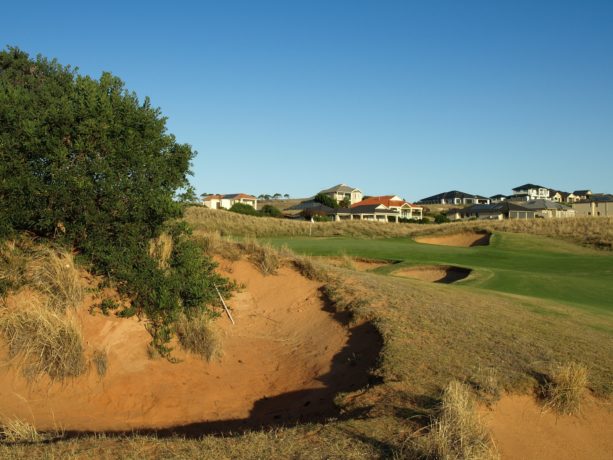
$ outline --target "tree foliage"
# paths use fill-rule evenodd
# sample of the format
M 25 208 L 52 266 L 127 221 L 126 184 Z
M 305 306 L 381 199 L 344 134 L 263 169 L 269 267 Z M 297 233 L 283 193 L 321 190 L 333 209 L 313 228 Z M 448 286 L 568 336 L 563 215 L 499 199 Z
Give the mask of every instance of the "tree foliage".
M 34 59 L 15 47 L 0 52 L 0 236 L 23 231 L 74 246 L 91 261 L 96 271 L 118 279 L 122 287 L 132 298 L 136 310 L 144 312 L 151 321 L 154 338 L 159 344 L 166 343 L 174 320 L 180 311 L 212 301 L 210 282 L 218 282 L 223 289 L 229 289 L 228 282 L 214 276 L 212 262 L 202 258 L 184 237 L 185 229 L 181 225 L 170 230 L 175 238 L 170 268 L 162 270 L 148 253 L 149 240 L 161 234 L 166 221 L 181 216 L 182 206 L 176 194 L 183 189 L 182 200 L 191 201 L 194 195 L 188 181 L 189 169 L 194 153 L 189 145 L 180 143 L 166 130 L 166 119 L 146 98 L 141 102 L 134 92 L 129 92 L 119 78 L 104 72 L 99 80 L 79 75 L 76 70 L 40 56 Z
M 327 195 L 322 193 L 318 193 L 313 199 L 314 201 L 322 204 L 331 208 L 338 208 L 339 206 L 338 202 L 333 198 Z
M 254 207 L 248 204 L 237 202 L 232 205 L 229 209 L 229 211 L 237 213 L 246 215 L 259 216 L 260 214 Z

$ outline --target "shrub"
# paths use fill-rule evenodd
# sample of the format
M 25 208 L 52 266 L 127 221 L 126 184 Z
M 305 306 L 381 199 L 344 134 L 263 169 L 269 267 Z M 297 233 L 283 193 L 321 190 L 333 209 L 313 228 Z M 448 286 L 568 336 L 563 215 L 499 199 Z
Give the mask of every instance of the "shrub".
M 434 215 L 434 222 L 438 224 L 446 223 L 450 222 L 450 220 L 446 215 L 442 214 L 439 213 L 439 214 Z
M 258 216 L 261 214 L 252 206 L 247 204 L 241 203 L 235 203 L 230 207 L 229 212 L 234 212 L 240 214 L 256 216 Z
M 205 310 L 214 297 L 213 283 L 228 291 L 231 285 L 213 273 L 214 264 L 186 240 L 187 228 L 178 224 L 169 230 L 164 223 L 182 215 L 184 204 L 193 198 L 187 177 L 194 153 L 189 145 L 177 143 L 174 136 L 167 132 L 165 119 L 147 98 L 141 102 L 135 93 L 127 91 L 122 81 L 109 73 L 103 73 L 99 80 L 79 75 L 75 70 L 43 57 L 32 59 L 18 48 L 10 48 L 0 54 L 0 236 L 26 231 L 60 245 L 76 248 L 97 273 L 117 280 L 121 292 L 133 300 L 133 306 L 123 314 L 142 313 L 148 317 L 154 345 L 165 355 L 170 351 L 166 346 L 172 337 L 172 324 L 183 310 L 198 309 Z M 67 261 L 48 257 L 49 264 L 37 276 L 51 280 L 63 276 L 60 285 L 75 287 L 55 263 Z M 72 291 L 62 293 L 62 298 L 70 303 L 77 298 Z M 8 281 L 0 279 L 0 289 L 5 290 Z M 177 197 L 179 190 L 186 192 Z
M 52 380 L 63 380 L 70 377 L 77 377 L 85 371 L 85 362 L 82 337 L 75 321 L 61 313 L 54 311 L 42 306 L 32 306 L 24 309 L 7 311 L 0 318 L 0 331 L 6 339 L 10 359 L 19 359 L 22 372 L 26 378 L 34 379 L 44 373 L 48 374 Z
M 553 367 L 549 376 L 549 381 L 545 384 L 544 393 L 546 405 L 555 411 L 562 414 L 572 414 L 577 413 L 580 409 L 582 398 L 588 383 L 588 369 L 583 365 L 578 363 L 570 362 L 571 363 L 559 364 Z
M 213 328 L 211 324 L 211 317 L 205 314 L 197 314 L 190 317 L 186 315 L 182 315 L 176 325 L 177 337 L 182 348 L 203 358 L 209 361 L 214 358 L 220 356 L 221 350 L 221 344 L 219 336 Z
M 260 211 L 261 215 L 264 216 L 273 217 L 278 218 L 283 217 L 283 213 L 279 209 L 274 206 L 270 205 L 264 205 Z
M 339 206 L 338 202 L 333 198 L 327 195 L 322 193 L 318 193 L 313 199 L 313 201 L 320 203 L 331 208 L 338 208 Z

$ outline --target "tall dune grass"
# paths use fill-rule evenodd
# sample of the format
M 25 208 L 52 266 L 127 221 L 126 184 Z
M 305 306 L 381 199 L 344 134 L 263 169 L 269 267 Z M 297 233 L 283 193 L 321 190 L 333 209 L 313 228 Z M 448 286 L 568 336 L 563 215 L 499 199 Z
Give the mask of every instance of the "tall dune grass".
M 213 210 L 202 207 L 187 208 L 185 219 L 195 228 L 195 234 L 208 234 L 216 232 L 223 236 L 252 237 L 256 238 L 269 237 L 333 237 L 338 236 L 363 238 L 410 237 L 431 234 L 446 234 L 470 231 L 500 231 L 540 235 L 563 239 L 581 244 L 609 250 L 613 248 L 613 218 L 604 218 L 586 217 L 559 219 L 545 219 L 455 222 L 444 224 L 391 224 L 371 221 L 311 222 L 272 218 L 247 216 L 221 210 Z

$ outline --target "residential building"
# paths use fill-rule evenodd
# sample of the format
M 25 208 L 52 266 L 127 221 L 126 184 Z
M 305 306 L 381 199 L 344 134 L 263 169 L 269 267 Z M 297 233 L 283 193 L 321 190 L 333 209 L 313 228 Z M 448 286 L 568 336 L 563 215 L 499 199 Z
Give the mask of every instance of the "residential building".
M 490 204 L 490 198 L 482 196 L 467 193 L 455 190 L 451 191 L 445 192 L 425 198 L 417 202 L 420 204 L 444 204 L 461 205 L 484 204 Z
M 502 194 L 498 194 L 490 197 L 490 203 L 499 203 L 506 200 L 507 198 L 507 196 Z
M 319 192 L 326 195 L 334 199 L 339 203 L 348 198 L 350 205 L 352 205 L 363 200 L 363 193 L 359 189 L 349 186 L 345 184 L 339 184 L 323 191 Z
M 577 200 L 577 197 L 571 191 L 571 193 L 560 191 L 550 190 L 550 199 L 555 202 L 564 203 L 572 203 Z
M 572 206 L 575 211 L 577 216 L 586 217 L 584 216 L 605 217 L 613 217 L 613 195 L 607 194 L 590 194 L 590 198 L 586 200 L 575 202 Z
M 391 209 L 382 204 L 373 204 L 369 205 L 364 205 L 348 208 L 336 208 L 331 214 L 336 221 L 357 220 L 361 220 L 383 222 L 394 222 L 396 223 L 400 221 L 400 212 L 394 209 Z
M 536 200 L 532 200 L 521 204 L 522 207 L 535 212 L 535 217 L 546 218 L 566 218 L 575 217 L 575 210 L 572 208 L 552 201 L 547 199 L 538 199 Z
M 576 201 L 587 200 L 589 199 L 592 194 L 592 190 L 577 190 L 573 192 L 576 197 Z
M 240 193 L 235 194 L 227 194 L 223 195 L 217 194 L 206 195 L 203 199 L 203 204 L 210 209 L 229 209 L 236 203 L 240 203 L 249 205 L 256 209 L 257 209 L 257 198 L 251 195 Z
M 539 199 L 550 199 L 550 191 L 548 188 L 538 185 L 528 183 L 517 187 L 513 189 L 513 194 L 516 196 L 522 196 L 522 198 L 527 196 L 527 199 L 521 201 L 527 201 Z
M 450 210 L 446 213 L 447 217 L 451 220 L 476 219 L 489 220 L 520 219 L 527 219 L 535 217 L 536 211 L 528 209 L 512 201 L 506 201 L 502 202 L 489 204 L 479 204 L 460 209 L 454 209 Z
M 422 220 L 423 216 L 423 207 L 414 205 L 395 195 L 388 195 L 384 196 L 380 196 L 368 197 L 359 202 L 352 205 L 351 208 L 354 208 L 367 205 L 377 205 L 382 204 L 388 208 L 399 212 L 399 217 L 403 219 L 407 219 Z

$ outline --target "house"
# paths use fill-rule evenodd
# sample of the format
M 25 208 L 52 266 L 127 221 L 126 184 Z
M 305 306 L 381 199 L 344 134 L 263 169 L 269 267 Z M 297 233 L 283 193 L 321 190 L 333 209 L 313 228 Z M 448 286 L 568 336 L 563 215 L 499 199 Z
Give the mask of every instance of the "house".
M 417 202 L 420 204 L 444 204 L 461 205 L 484 204 L 490 204 L 490 198 L 477 195 L 470 194 L 455 190 L 451 191 L 445 192 L 425 198 Z
M 535 217 L 544 218 L 566 218 L 575 217 L 575 210 L 567 206 L 552 201 L 547 199 L 538 199 L 536 200 L 532 200 L 521 204 L 522 207 L 535 212 Z
M 251 195 L 240 193 L 235 194 L 224 194 L 226 195 L 214 194 L 206 195 L 203 199 L 203 204 L 210 209 L 229 209 L 236 203 L 240 203 L 249 205 L 256 209 L 257 209 L 257 198 Z
M 589 198 L 592 194 L 592 190 L 577 190 L 572 193 L 576 196 L 576 201 L 585 200 L 589 199 Z
M 339 203 L 348 198 L 350 205 L 352 205 L 363 200 L 363 193 L 359 189 L 349 186 L 345 184 L 338 184 L 338 185 L 322 191 L 320 193 L 328 196 L 334 199 Z
M 389 208 L 383 204 L 371 204 L 369 205 L 361 205 L 349 208 L 337 208 L 330 214 L 336 221 L 361 220 L 383 222 L 394 222 L 396 223 L 400 221 L 400 212 L 394 209 Z
M 590 194 L 590 197 L 586 200 L 575 202 L 572 206 L 575 211 L 577 216 L 609 217 L 613 216 L 613 195 L 609 194 Z
M 572 203 L 579 200 L 574 193 L 570 193 L 561 191 L 550 190 L 550 197 L 549 199 L 555 202 L 564 203 Z
M 367 205 L 375 205 L 382 204 L 388 208 L 399 212 L 399 217 L 402 219 L 407 219 L 422 220 L 423 216 L 423 207 L 417 206 L 410 203 L 395 195 L 382 196 L 368 197 L 359 202 L 352 205 L 351 208 L 354 208 Z
M 499 203 L 506 200 L 507 198 L 507 196 L 502 194 L 498 194 L 490 197 L 490 203 Z
M 517 187 L 512 189 L 515 196 L 521 195 L 527 201 L 539 199 L 548 199 L 550 196 L 550 191 L 548 188 L 538 185 L 528 183 Z
M 451 220 L 475 219 L 490 220 L 519 219 L 527 219 L 535 217 L 536 211 L 528 209 L 523 206 L 512 201 L 506 201 L 489 204 L 477 204 L 461 209 L 453 209 L 448 211 L 446 215 Z
M 314 216 L 326 216 L 331 214 L 335 210 L 332 208 L 327 206 L 313 200 L 307 200 L 299 203 L 285 210 L 291 213 L 299 215 L 309 219 Z

